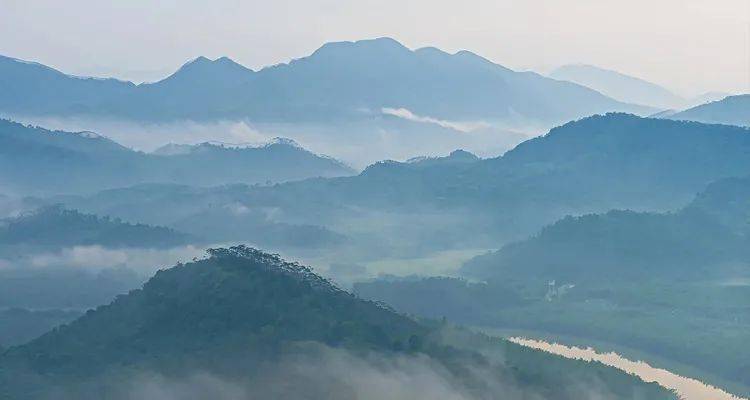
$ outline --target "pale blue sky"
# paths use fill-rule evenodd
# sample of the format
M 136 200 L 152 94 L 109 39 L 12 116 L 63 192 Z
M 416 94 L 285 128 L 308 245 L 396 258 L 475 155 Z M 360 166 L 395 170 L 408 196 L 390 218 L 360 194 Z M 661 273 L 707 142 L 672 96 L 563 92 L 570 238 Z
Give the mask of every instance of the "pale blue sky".
M 88 75 L 109 75 L 138 81 L 158 79 L 191 58 L 202 55 L 212 58 L 225 55 L 255 69 L 309 54 L 323 42 L 389 36 L 410 47 L 435 46 L 450 51 L 469 49 L 511 68 L 544 70 L 566 63 L 591 63 L 648 79 L 690 95 L 708 91 L 750 92 L 750 0 L 531 0 L 523 1 L 489 0 L 442 1 L 438 0 L 290 0 L 258 1 L 134 0 L 112 1 L 90 0 L 0 0 L 0 54 L 37 61 L 72 73 Z

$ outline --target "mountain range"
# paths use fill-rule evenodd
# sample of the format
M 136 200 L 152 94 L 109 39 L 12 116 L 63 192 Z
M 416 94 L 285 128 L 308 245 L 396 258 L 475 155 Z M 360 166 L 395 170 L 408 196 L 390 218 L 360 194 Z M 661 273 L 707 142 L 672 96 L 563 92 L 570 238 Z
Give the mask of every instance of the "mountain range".
M 275 223 L 321 226 L 344 235 L 370 249 L 377 248 L 379 255 L 387 254 L 387 248 L 415 251 L 440 248 L 493 247 L 508 240 L 519 240 L 565 216 L 605 212 L 615 208 L 643 211 L 667 211 L 682 207 L 710 183 L 720 179 L 750 175 L 750 134 L 746 128 L 638 117 L 624 114 L 609 114 L 572 122 L 554 129 L 544 136 L 526 141 L 501 157 L 479 160 L 459 151 L 448 157 L 404 162 L 382 162 L 371 165 L 358 175 L 335 178 L 318 178 L 261 187 L 236 186 L 199 189 L 166 185 L 143 185 L 84 196 L 62 196 L 42 200 L 91 213 L 175 228 L 191 234 L 179 221 L 190 221 L 192 216 L 224 210 L 227 220 L 237 217 L 236 209 L 248 216 L 257 215 Z M 429 233 L 417 228 L 430 225 Z
M 278 140 L 261 147 L 238 148 L 206 143 L 193 146 L 173 146 L 152 154 L 132 150 L 91 132 L 64 132 L 23 125 L 6 120 L 0 120 L 0 186 L 6 194 L 36 194 L 77 193 L 144 183 L 185 183 L 208 186 L 235 183 L 259 183 L 276 182 L 322 176 L 338 176 L 354 174 L 353 170 L 341 162 L 309 152 L 289 140 Z
M 467 51 L 449 54 L 435 48 L 409 49 L 391 38 L 327 43 L 309 56 L 256 71 L 250 70 L 225 57 L 214 60 L 199 56 L 162 81 L 138 85 L 113 79 L 82 78 L 68 75 L 45 66 L 6 57 L 0 59 L 0 112 L 12 116 L 90 116 L 145 121 L 249 119 L 258 122 L 302 122 L 380 118 L 384 109 L 405 109 L 417 115 L 456 121 L 502 121 L 559 123 L 597 113 L 616 111 L 651 113 L 656 111 L 647 107 L 621 103 L 580 85 L 547 78 L 533 72 L 516 72 Z

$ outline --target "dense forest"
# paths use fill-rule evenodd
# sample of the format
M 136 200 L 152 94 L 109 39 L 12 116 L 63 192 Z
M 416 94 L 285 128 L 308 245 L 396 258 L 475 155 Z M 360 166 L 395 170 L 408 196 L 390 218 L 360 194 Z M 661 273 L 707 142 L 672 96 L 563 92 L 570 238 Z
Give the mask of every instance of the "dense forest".
M 343 360 L 357 360 L 370 368 L 427 368 L 420 373 L 434 374 L 441 385 L 467 397 L 480 399 L 501 398 L 508 393 L 518 393 L 521 398 L 577 399 L 594 398 L 605 393 L 616 398 L 662 399 L 675 397 L 654 384 L 646 384 L 633 377 L 608 367 L 545 355 L 505 341 L 483 337 L 436 322 L 419 322 L 398 314 L 383 305 L 359 299 L 314 274 L 309 268 L 245 246 L 211 250 L 208 258 L 160 271 L 142 287 L 24 345 L 8 348 L 0 358 L 0 395 L 4 398 L 45 398 L 54 392 L 57 398 L 127 398 L 133 388 L 126 387 L 131 378 L 160 374 L 170 380 L 188 380 L 196 373 L 206 373 L 222 382 L 234 382 L 234 387 L 259 395 L 283 396 L 304 393 L 311 399 L 348 397 L 363 389 L 351 386 L 356 379 L 333 376 L 318 380 L 297 369 L 300 379 L 288 381 L 283 386 L 253 385 L 254 379 L 275 382 L 274 377 L 266 375 L 290 361 L 316 360 L 325 370 L 330 357 L 345 354 Z M 202 391 L 220 390 L 198 385 Z

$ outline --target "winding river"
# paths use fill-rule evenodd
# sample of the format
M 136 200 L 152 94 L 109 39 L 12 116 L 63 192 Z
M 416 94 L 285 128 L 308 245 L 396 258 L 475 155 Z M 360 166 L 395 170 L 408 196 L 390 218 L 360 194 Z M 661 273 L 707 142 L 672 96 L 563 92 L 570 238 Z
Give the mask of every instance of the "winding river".
M 719 388 L 704 383 L 698 380 L 681 376 L 666 370 L 654 367 L 642 361 L 631 361 L 614 352 L 608 353 L 599 353 L 591 348 L 569 347 L 564 345 L 537 340 L 511 336 L 508 340 L 523 346 L 559 355 L 568 358 L 589 361 L 597 361 L 637 376 L 647 382 L 655 382 L 664 387 L 673 390 L 684 400 L 749 400 L 731 394 Z

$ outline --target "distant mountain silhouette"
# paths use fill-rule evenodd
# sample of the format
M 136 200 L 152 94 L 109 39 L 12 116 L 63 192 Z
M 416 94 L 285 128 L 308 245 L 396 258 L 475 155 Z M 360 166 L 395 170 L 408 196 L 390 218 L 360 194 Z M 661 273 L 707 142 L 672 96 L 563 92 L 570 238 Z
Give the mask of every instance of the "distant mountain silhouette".
M 686 102 L 686 100 L 663 87 L 645 80 L 614 71 L 601 68 L 591 65 L 576 64 L 559 67 L 548 75 L 553 78 L 577 83 L 598 91 L 612 98 L 626 103 L 646 105 L 661 109 L 681 108 Z
M 21 115 L 81 115 L 115 117 L 142 121 L 189 120 L 212 120 L 232 118 L 247 118 L 257 121 L 280 121 L 289 122 L 371 118 L 380 115 L 382 108 L 405 108 L 419 115 L 446 119 L 528 121 L 558 123 L 596 113 L 619 111 L 650 113 L 654 111 L 645 107 L 620 103 L 592 90 L 572 83 L 553 80 L 531 72 L 515 72 L 467 51 L 449 54 L 434 48 L 411 50 L 392 39 L 382 39 L 328 43 L 309 56 L 254 72 L 224 57 L 213 61 L 200 57 L 188 63 L 166 79 L 155 83 L 138 85 L 114 80 L 83 79 L 67 75 L 44 66 L 5 57 L 0 58 L 0 86 L 5 89 L 0 95 L 0 112 Z
M 419 384 L 419 374 L 440 371 L 430 382 L 479 399 L 499 398 L 512 391 L 524 399 L 525 393 L 541 399 L 594 399 L 605 393 L 614 399 L 671 399 L 675 394 L 603 365 L 565 359 L 525 349 L 505 341 L 495 341 L 460 330 L 441 331 L 439 325 L 417 322 L 376 303 L 361 300 L 314 274 L 310 268 L 246 247 L 211 250 L 212 257 L 160 271 L 142 287 L 103 306 L 24 345 L 8 348 L 0 357 L 0 399 L 23 399 L 69 398 L 82 399 L 127 399 L 150 385 L 157 385 L 157 393 L 180 394 L 179 387 L 188 385 L 191 395 L 206 390 L 202 398 L 294 398 L 317 399 L 360 398 L 360 387 L 393 369 L 399 376 L 389 387 L 405 380 L 407 385 Z M 407 398 L 435 398 L 419 390 Z M 208 377 L 209 382 L 194 381 L 196 374 Z M 160 375 L 177 387 L 154 379 Z M 305 363 L 315 367 L 305 373 Z M 134 398 L 155 398 L 152 394 Z
M 179 147 L 181 153 L 168 155 L 150 154 L 134 151 L 90 132 L 69 133 L 28 126 L 0 119 L 0 183 L 5 191 L 21 193 L 72 193 L 132 185 L 146 182 L 187 183 L 206 186 L 233 183 L 257 183 L 276 182 L 322 176 L 339 176 L 353 174 L 353 170 L 338 161 L 314 154 L 287 140 L 277 140 L 265 146 L 252 148 L 239 148 L 205 143 L 200 145 Z
M 730 96 L 720 100 L 704 104 L 669 116 L 669 118 L 677 120 L 688 120 L 709 123 L 726 124 L 750 127 L 750 94 Z

